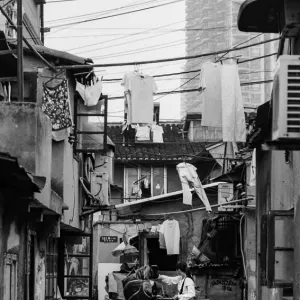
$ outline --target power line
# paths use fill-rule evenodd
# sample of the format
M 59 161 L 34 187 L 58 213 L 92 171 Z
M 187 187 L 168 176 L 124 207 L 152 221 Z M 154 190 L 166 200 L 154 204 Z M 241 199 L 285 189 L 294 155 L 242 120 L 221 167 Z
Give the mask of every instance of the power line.
M 213 52 L 195 55 L 181 57 L 169 58 L 157 60 L 141 61 L 131 62 L 119 63 L 97 64 L 90 64 L 91 67 L 115 67 L 120 66 L 139 65 L 150 64 L 167 62 L 171 62 L 181 60 L 195 59 L 197 58 L 215 55 L 224 53 L 229 52 L 236 51 L 244 49 L 251 47 L 260 45 L 274 41 L 281 39 L 279 38 L 275 38 L 255 43 L 245 46 L 228 49 Z M 75 69 L 86 68 L 86 65 L 66 65 L 64 66 L 58 66 L 55 68 L 60 69 Z
M 58 25 L 50 26 L 52 28 L 65 27 L 63 26 L 75 25 L 90 22 L 94 21 L 99 20 L 110 18 L 123 15 L 131 14 L 137 12 L 143 11 L 160 7 L 176 3 L 184 1 L 185 0 L 178 0 L 174 1 L 166 3 L 148 7 L 132 11 L 126 12 L 121 13 L 107 16 L 94 18 L 86 20 L 74 22 L 63 24 Z
M 132 3 L 128 5 L 123 6 L 107 10 L 100 11 L 92 13 L 85 14 L 79 15 L 74 16 L 70 17 L 55 19 L 46 21 L 46 23 L 48 23 L 60 21 L 75 19 L 77 19 L 89 16 L 98 15 L 104 15 L 110 12 L 114 12 L 122 9 L 126 9 L 132 7 L 139 6 L 150 3 L 162 1 L 160 0 L 152 0 L 150 1 L 143 2 L 136 4 L 140 1 L 135 1 Z M 62 1 L 57 1 L 60 2 Z M 48 1 L 47 3 L 49 3 Z
M 104 47 L 97 48 L 86 51 L 74 52 L 77 54 L 92 52 L 93 51 L 106 49 L 122 45 L 123 47 L 124 45 L 125 44 L 130 44 L 144 40 L 147 40 L 158 37 L 159 36 L 165 35 L 176 32 L 176 30 L 173 31 L 165 32 L 148 37 L 143 38 L 130 41 L 126 43 L 119 43 L 117 44 L 111 45 Z M 212 27 L 210 28 L 204 28 L 201 30 L 212 30 L 224 28 L 223 29 L 229 30 L 233 27 Z M 149 33 L 149 31 L 145 31 L 147 32 L 140 32 L 139 34 Z M 97 44 L 92 44 L 94 45 L 103 44 L 101 43 L 95 43 Z M 200 30 L 202 29 L 197 29 Z M 132 51 L 134 51 L 133 49 Z

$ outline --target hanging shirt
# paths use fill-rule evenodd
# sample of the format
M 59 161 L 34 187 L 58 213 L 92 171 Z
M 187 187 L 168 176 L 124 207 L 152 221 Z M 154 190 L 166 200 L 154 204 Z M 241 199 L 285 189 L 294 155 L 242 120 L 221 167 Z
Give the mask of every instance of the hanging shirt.
M 178 296 L 179 300 L 188 300 L 194 298 L 196 295 L 195 290 L 195 286 L 194 282 L 191 278 L 187 277 L 177 276 L 171 277 L 163 275 L 159 275 L 158 279 L 163 280 L 161 281 L 169 285 L 176 284 L 177 284 Z
M 150 128 L 147 126 L 139 126 L 138 128 L 137 126 L 136 137 L 136 141 L 149 141 L 150 139 Z
M 78 91 L 84 102 L 86 106 L 93 106 L 97 105 L 101 95 L 102 91 L 102 83 L 101 81 L 95 82 L 95 78 L 91 83 L 93 83 L 89 86 L 90 85 L 84 85 L 76 81 L 76 91 Z
M 44 83 L 42 106 L 42 110 L 50 119 L 52 123 L 52 130 L 57 131 L 62 129 L 72 127 L 72 121 L 71 117 L 69 104 L 68 99 L 68 87 L 66 78 L 59 85 L 53 88 L 47 87 Z
M 177 255 L 179 254 L 180 238 L 180 230 L 178 221 L 174 220 L 168 220 L 164 221 L 159 230 L 159 232 L 163 234 L 168 255 Z
M 222 64 L 206 62 L 201 66 L 200 87 L 202 90 L 200 94 L 200 98 L 203 103 L 203 109 L 201 125 L 203 126 L 222 127 L 222 114 L 221 83 L 220 85 L 221 77 L 221 70 Z
M 132 72 L 124 75 L 123 81 L 121 83 L 124 87 L 126 98 L 128 102 L 128 114 L 127 118 L 128 124 L 133 123 L 149 123 L 149 124 L 153 122 L 153 114 L 154 110 L 153 103 L 153 93 L 155 93 L 157 89 L 156 84 L 153 77 L 147 75 L 143 75 L 136 73 Z
M 152 126 L 151 130 L 153 135 L 153 142 L 156 143 L 161 143 L 165 142 L 163 140 L 163 134 L 164 132 L 162 126 L 157 125 L 153 125 L 155 126 Z
M 246 127 L 242 95 L 237 65 L 236 64 L 227 64 L 222 65 L 221 81 L 222 97 L 222 120 L 223 142 L 246 142 Z

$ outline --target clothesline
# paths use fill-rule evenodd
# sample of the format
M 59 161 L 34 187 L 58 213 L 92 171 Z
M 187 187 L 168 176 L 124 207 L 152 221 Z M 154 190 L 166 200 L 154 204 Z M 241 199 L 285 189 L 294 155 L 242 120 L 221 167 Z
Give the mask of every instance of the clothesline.
M 155 95 L 166 95 L 170 94 L 187 93 L 194 92 L 198 92 L 201 90 L 198 88 L 194 88 L 196 89 L 189 89 L 181 90 L 161 92 L 156 93 Z M 258 84 L 269 83 L 273 82 L 273 80 L 263 80 L 265 81 L 261 81 L 249 82 L 241 83 L 241 86 L 254 85 Z M 117 96 L 113 97 L 109 97 L 108 100 L 113 100 L 124 99 L 124 96 Z

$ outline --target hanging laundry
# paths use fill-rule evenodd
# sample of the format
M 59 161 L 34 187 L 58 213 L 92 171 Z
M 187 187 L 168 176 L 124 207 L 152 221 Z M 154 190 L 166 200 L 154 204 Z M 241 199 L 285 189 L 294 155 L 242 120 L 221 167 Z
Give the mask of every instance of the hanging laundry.
M 204 126 L 218 127 L 222 127 L 222 111 L 221 84 L 220 86 L 221 78 L 221 64 L 206 62 L 201 66 L 200 87 L 202 90 L 200 94 L 200 98 L 203 104 L 203 109 L 201 125 Z
M 153 125 L 151 128 L 152 133 L 153 137 L 152 139 L 154 143 L 161 143 L 165 142 L 163 140 L 163 134 L 164 132 L 162 126 L 157 125 Z
M 133 183 L 132 188 L 132 190 L 131 195 L 137 197 L 135 198 L 140 198 L 142 194 L 142 192 L 140 188 L 138 183 Z
M 97 83 L 96 78 L 93 78 L 92 82 L 91 80 L 91 85 L 84 85 L 76 81 L 76 89 L 82 98 L 86 106 L 93 106 L 97 105 L 101 95 L 102 91 L 102 83 L 103 82 L 99 81 Z
M 223 141 L 228 142 L 246 142 L 246 127 L 244 110 L 241 87 L 239 78 L 238 69 L 236 63 L 234 64 L 226 64 L 222 65 L 221 79 L 222 101 L 222 119 Z
M 254 149 L 252 155 L 252 159 L 250 169 L 250 173 L 249 186 L 256 186 L 256 149 Z
M 134 143 L 135 141 L 135 136 L 136 132 L 135 128 L 131 125 L 129 124 L 125 121 L 122 126 L 122 133 L 124 138 L 124 142 L 127 144 Z
M 203 202 L 205 206 L 207 211 L 212 211 L 211 207 L 206 194 L 204 190 L 201 182 L 196 171 L 197 169 L 196 167 L 188 163 L 184 163 L 177 164 L 176 168 L 178 172 L 181 181 L 183 192 L 183 203 L 188 205 L 192 205 L 192 195 L 190 189 L 190 184 L 192 185 L 201 201 Z
M 128 124 L 135 123 L 147 123 L 149 124 L 153 122 L 153 113 L 154 109 L 153 104 L 153 93 L 156 93 L 157 87 L 153 77 L 147 75 L 143 75 L 136 72 L 132 72 L 124 75 L 123 81 L 121 83 L 124 87 L 125 96 L 127 100 L 128 104 L 128 113 L 127 118 Z
M 42 111 L 49 117 L 52 123 L 52 130 L 57 131 L 62 129 L 72 127 L 72 121 L 70 112 L 70 108 L 68 100 L 68 88 L 67 81 L 65 78 L 59 85 L 53 88 L 47 87 L 44 83 L 43 96 L 42 107 Z
M 4 101 L 8 101 L 8 87 L 6 82 L 4 83 L 2 83 L 3 88 L 4 100 Z
M 168 220 L 164 221 L 159 230 L 159 232 L 163 235 L 168 255 L 177 255 L 179 254 L 180 236 L 180 230 L 178 221 L 174 220 Z M 162 244 L 160 247 L 164 246 Z
M 135 138 L 136 136 L 136 141 L 149 141 L 150 139 L 150 128 L 147 126 L 138 126 L 137 129 L 136 134 Z
M 149 178 L 145 178 L 145 179 L 141 181 L 141 187 L 142 197 L 145 198 L 151 197 L 151 186 L 148 179 Z

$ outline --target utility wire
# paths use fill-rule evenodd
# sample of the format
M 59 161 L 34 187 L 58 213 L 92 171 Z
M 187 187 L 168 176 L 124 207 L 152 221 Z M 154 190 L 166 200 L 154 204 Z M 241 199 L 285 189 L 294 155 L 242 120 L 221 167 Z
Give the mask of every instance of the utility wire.
M 213 52 L 195 55 L 179 57 L 169 58 L 156 60 L 142 61 L 130 62 L 118 63 L 96 64 L 90 64 L 91 67 L 115 67 L 120 66 L 139 65 L 150 64 L 167 62 L 171 62 L 181 60 L 195 59 L 197 58 L 215 55 L 224 53 L 229 52 L 236 51 L 256 46 L 279 40 L 281 38 L 274 38 L 268 40 L 255 43 L 245 46 L 238 47 L 229 49 L 221 50 Z M 64 66 L 58 66 L 55 68 L 60 69 L 75 69 L 86 68 L 86 65 L 66 65 Z
M 176 3 L 184 1 L 185 0 L 178 0 L 174 1 L 166 3 L 153 6 L 140 9 L 132 11 L 126 12 L 121 13 L 107 16 L 94 18 L 86 20 L 74 22 L 63 24 L 58 25 L 50 26 L 50 28 L 55 28 L 67 26 L 71 25 L 75 25 L 85 23 L 94 21 L 99 20 L 110 18 L 123 15 L 131 14 L 137 12 L 143 11 L 160 7 Z
M 123 6 L 111 9 L 86 14 L 78 15 L 70 17 L 55 19 L 46 21 L 46 23 L 50 23 L 60 21 L 64 21 L 73 19 L 77 19 L 85 17 L 98 15 L 98 16 L 102 15 L 106 15 L 106 14 L 111 12 L 115 12 L 119 10 L 127 9 L 132 7 L 139 6 L 150 3 L 162 1 L 163 0 L 153 0 L 144 2 L 137 3 L 140 1 L 135 1 L 130 4 Z M 61 2 L 60 0 L 59 2 Z

